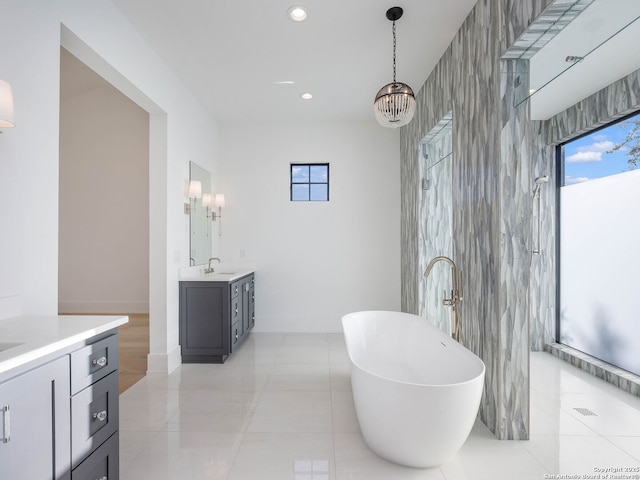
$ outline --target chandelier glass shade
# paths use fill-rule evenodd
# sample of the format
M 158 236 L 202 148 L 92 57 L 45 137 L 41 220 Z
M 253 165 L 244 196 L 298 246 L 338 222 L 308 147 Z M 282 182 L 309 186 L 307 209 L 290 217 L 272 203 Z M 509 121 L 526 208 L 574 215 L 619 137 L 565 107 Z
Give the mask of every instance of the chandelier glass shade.
M 386 18 L 393 22 L 392 33 L 393 31 L 393 81 L 380 89 L 376 95 L 374 102 L 374 115 L 379 124 L 385 127 L 395 128 L 403 126 L 409 123 L 415 114 L 416 106 L 416 102 L 414 92 L 407 84 L 396 81 L 396 34 L 395 21 L 399 19 L 403 13 L 403 9 L 399 7 L 392 7 L 386 13 Z
M 379 124 L 386 127 L 397 128 L 405 125 L 409 123 L 413 117 L 416 109 L 416 102 L 414 93 L 408 85 L 400 82 L 393 82 L 386 85 L 380 89 L 375 98 L 374 105 L 374 111 L 375 117 Z

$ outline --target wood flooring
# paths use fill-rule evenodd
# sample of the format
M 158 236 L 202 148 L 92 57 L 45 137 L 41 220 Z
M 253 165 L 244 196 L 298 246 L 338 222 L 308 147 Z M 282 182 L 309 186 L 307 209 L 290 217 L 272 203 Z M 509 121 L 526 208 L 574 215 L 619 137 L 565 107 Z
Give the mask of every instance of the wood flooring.
M 129 322 L 119 327 L 119 393 L 123 392 L 145 376 L 147 368 L 147 356 L 149 352 L 149 314 L 128 314 Z

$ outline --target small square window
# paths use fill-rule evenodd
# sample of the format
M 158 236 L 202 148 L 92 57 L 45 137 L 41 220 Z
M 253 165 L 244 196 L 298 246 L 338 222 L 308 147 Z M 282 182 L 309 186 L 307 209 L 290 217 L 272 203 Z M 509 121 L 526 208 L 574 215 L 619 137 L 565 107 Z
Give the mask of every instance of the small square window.
M 290 201 L 329 201 L 329 163 L 324 164 L 291 164 L 290 169 L 290 176 L 291 180 L 290 187 Z

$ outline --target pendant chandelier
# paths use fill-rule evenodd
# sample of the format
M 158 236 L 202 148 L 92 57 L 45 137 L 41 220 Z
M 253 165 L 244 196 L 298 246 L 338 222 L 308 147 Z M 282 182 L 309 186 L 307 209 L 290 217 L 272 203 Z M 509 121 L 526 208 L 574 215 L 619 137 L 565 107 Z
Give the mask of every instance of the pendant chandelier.
M 374 105 L 374 111 L 376 119 L 381 126 L 395 128 L 408 124 L 414 116 L 416 105 L 415 97 L 413 91 L 407 84 L 396 81 L 396 29 L 395 22 L 403 15 L 403 9 L 400 7 L 392 7 L 386 12 L 386 16 L 393 24 L 392 28 L 393 36 L 393 82 L 386 85 L 380 89 L 375 98 Z

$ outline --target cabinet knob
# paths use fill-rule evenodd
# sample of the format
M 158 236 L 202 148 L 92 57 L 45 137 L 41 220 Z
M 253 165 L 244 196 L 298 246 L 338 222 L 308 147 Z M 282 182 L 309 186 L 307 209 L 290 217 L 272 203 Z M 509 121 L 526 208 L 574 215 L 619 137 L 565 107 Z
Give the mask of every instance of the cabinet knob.
M 107 416 L 108 415 L 106 410 L 104 410 L 102 411 L 93 413 L 92 416 L 92 418 L 102 422 L 102 421 L 106 420 Z
M 96 366 L 104 367 L 107 363 L 107 359 L 106 356 L 103 356 L 96 359 L 93 359 L 92 362 L 93 365 Z
M 94 479 L 97 480 L 108 480 L 108 477 L 107 476 L 103 476 L 99 478 Z
M 235 336 L 236 341 L 238 339 L 239 337 L 239 336 L 237 333 Z
M 238 307 L 236 307 L 235 309 L 235 313 L 237 316 L 239 309 L 238 311 Z

